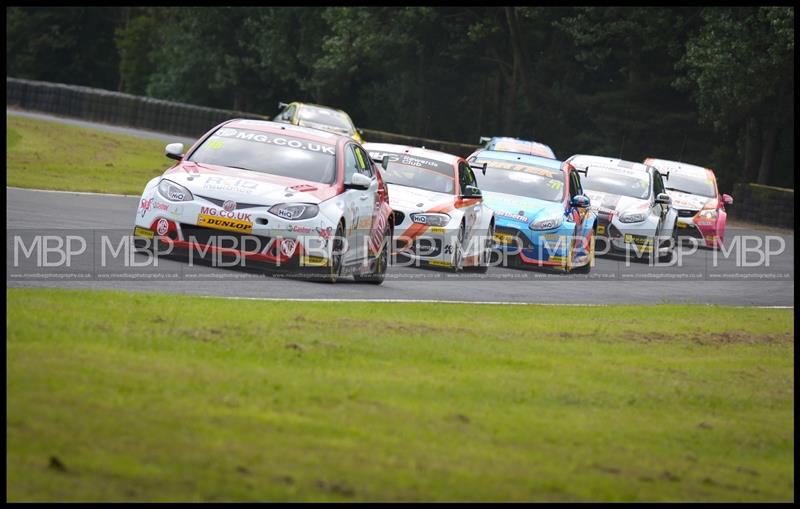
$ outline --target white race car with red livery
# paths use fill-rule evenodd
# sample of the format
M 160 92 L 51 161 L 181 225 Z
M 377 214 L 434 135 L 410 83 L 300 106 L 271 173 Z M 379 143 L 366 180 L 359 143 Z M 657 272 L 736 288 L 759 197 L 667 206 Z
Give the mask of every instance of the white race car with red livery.
M 643 163 L 657 168 L 660 172 L 670 174 L 666 184 L 666 191 L 672 199 L 672 203 L 678 213 L 678 237 L 694 239 L 702 247 L 716 248 L 723 246 L 727 214 L 724 206 L 734 203 L 731 195 L 719 193 L 714 172 L 710 169 L 680 162 L 653 158 L 647 158 Z
M 490 263 L 495 221 L 493 210 L 486 206 L 471 167 L 463 158 L 438 151 L 401 145 L 377 143 L 364 143 L 374 161 L 381 161 L 383 178 L 389 190 L 390 204 L 395 216 L 395 252 L 411 260 L 416 264 L 440 267 L 455 271 L 467 268 L 479 272 L 486 272 Z
M 266 121 L 236 119 L 219 124 L 202 137 L 185 153 L 181 143 L 167 144 L 166 155 L 179 162 L 146 185 L 135 217 L 134 240 L 137 247 L 161 253 L 188 254 L 193 257 L 241 260 L 243 265 L 321 275 L 324 280 L 334 282 L 343 275 L 352 274 L 358 280 L 381 284 L 386 270 L 393 226 L 387 191 L 380 174 L 365 149 L 351 138 L 319 130 Z

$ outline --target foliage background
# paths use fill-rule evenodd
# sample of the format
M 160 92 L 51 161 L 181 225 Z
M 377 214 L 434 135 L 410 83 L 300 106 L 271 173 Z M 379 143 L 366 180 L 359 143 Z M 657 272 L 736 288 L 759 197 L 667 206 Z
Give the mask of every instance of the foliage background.
M 794 8 L 782 6 L 709 7 L 146 7 L 7 7 L 7 76 L 85 85 L 207 106 L 271 115 L 277 111 L 277 101 L 300 100 L 332 105 L 348 111 L 358 126 L 410 135 L 474 143 L 480 135 L 507 135 L 534 139 L 551 145 L 559 157 L 587 153 L 640 160 L 647 156 L 675 159 L 716 168 L 723 191 L 730 191 L 734 182 L 745 181 L 794 188 Z

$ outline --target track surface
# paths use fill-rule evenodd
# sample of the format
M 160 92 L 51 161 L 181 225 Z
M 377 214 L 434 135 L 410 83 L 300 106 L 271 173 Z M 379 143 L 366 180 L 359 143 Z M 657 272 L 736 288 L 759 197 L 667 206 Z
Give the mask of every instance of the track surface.
M 735 256 L 721 259 L 714 269 L 711 250 L 701 250 L 684 258 L 682 267 L 651 267 L 645 264 L 599 258 L 590 276 L 566 276 L 535 270 L 524 271 L 492 267 L 486 277 L 456 275 L 416 268 L 390 268 L 385 283 L 378 287 L 345 281 L 336 285 L 279 278 L 239 270 L 199 266 L 189 267 L 186 262 L 160 259 L 158 271 L 200 275 L 196 280 L 179 279 L 170 281 L 98 280 L 81 281 L 47 280 L 7 280 L 7 285 L 13 287 L 105 288 L 227 296 L 283 298 L 438 300 L 486 302 L 575 303 L 585 304 L 686 302 L 751 306 L 794 306 L 794 272 L 793 235 L 781 235 L 785 242 L 784 254 L 771 257 L 770 267 L 737 268 Z M 95 228 L 98 233 L 113 227 L 121 233 L 130 231 L 139 198 L 132 197 L 51 192 L 7 188 L 7 226 L 9 236 L 20 230 L 53 233 L 53 229 L 74 229 L 76 234 Z M 7 270 L 29 272 L 36 271 L 35 260 L 21 257 L 17 265 L 23 269 L 13 268 L 12 240 L 7 239 Z M 106 270 L 126 271 L 122 257 L 110 261 Z M 734 233 L 763 236 L 765 233 L 730 228 L 729 240 Z M 697 274 L 702 280 L 688 280 L 679 274 Z
M 538 270 L 524 271 L 495 267 L 485 276 L 454 275 L 423 269 L 391 267 L 382 286 L 356 284 L 346 280 L 335 285 L 279 278 L 240 270 L 198 266 L 189 267 L 185 262 L 161 259 L 155 273 L 180 274 L 176 280 L 89 279 L 81 281 L 58 279 L 14 279 L 10 274 L 37 271 L 34 259 L 22 259 L 13 267 L 13 234 L 49 231 L 63 235 L 68 228 L 80 233 L 117 229 L 118 235 L 131 232 L 139 197 L 53 192 L 7 188 L 7 287 L 101 288 L 238 297 L 315 299 L 416 300 L 525 303 L 626 304 L 688 303 L 752 306 L 794 306 L 794 234 L 728 226 L 726 244 L 737 235 L 772 237 L 773 247 L 783 241 L 785 247 L 781 254 L 771 256 L 769 266 L 741 267 L 734 254 L 719 258 L 715 267 L 712 250 L 700 250 L 683 258 L 681 267 L 653 267 L 646 264 L 599 258 L 590 276 L 565 276 Z M 170 135 L 25 112 L 7 110 L 7 114 L 57 121 L 144 137 L 188 143 L 193 141 Z M 132 273 L 117 257 L 103 271 Z M 758 253 L 747 254 L 746 261 L 759 260 Z M 75 270 L 98 268 L 94 259 L 88 266 Z

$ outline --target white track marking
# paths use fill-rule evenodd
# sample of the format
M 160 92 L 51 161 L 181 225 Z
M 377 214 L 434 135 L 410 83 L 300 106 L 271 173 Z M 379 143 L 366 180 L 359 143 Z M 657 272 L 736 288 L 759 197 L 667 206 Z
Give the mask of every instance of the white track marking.
M 108 193 L 86 192 L 76 191 L 56 190 L 52 190 L 29 188 L 23 188 L 11 186 L 7 186 L 7 190 L 16 190 L 36 192 L 58 193 L 69 194 L 85 195 L 104 196 L 125 197 L 130 198 L 139 198 L 139 195 L 132 195 L 118 194 Z

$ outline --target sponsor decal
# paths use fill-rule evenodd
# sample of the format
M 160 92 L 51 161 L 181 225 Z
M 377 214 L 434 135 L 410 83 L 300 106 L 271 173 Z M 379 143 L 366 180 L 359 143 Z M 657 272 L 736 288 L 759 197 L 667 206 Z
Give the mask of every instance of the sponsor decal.
M 530 220 L 525 216 L 499 210 L 495 210 L 495 214 L 501 216 L 510 218 L 519 221 L 526 223 Z
M 228 200 L 224 202 L 222 207 L 224 211 L 229 212 L 231 212 L 237 208 L 237 205 L 235 201 L 231 200 Z
M 602 235 L 605 234 L 605 225 L 598 225 L 597 228 L 597 233 L 598 235 Z
M 291 225 L 286 229 L 290 232 L 305 234 L 310 233 L 315 230 L 313 228 L 304 226 Z
M 333 236 L 334 232 L 333 228 L 329 226 L 327 227 L 319 227 L 315 229 L 321 238 L 326 239 L 326 240 L 331 238 Z
M 315 152 L 335 155 L 335 149 L 333 145 L 329 145 L 292 138 L 274 135 L 257 131 L 249 131 L 240 129 L 228 128 L 222 128 L 215 133 L 214 137 L 232 138 L 235 139 L 287 147 Z
M 253 194 L 258 186 L 257 182 L 251 180 L 245 179 L 228 178 L 212 176 L 207 176 L 203 185 L 203 189 L 210 190 L 219 191 L 234 192 L 242 194 Z
M 652 252 L 653 246 L 653 239 L 645 236 L 629 234 L 624 234 L 624 242 L 627 244 L 633 244 L 639 247 L 642 252 Z
M 327 259 L 322 257 L 316 256 L 302 256 L 300 261 L 302 266 L 323 266 L 327 265 Z
M 356 226 L 357 229 L 367 229 L 371 227 L 372 221 L 372 217 L 364 217 L 360 219 L 359 220 Z
M 445 261 L 434 260 L 427 262 L 431 265 L 436 266 L 446 267 L 450 267 L 453 265 L 449 262 Z
M 202 215 L 223 217 L 231 219 L 235 219 L 241 221 L 252 223 L 251 213 L 237 212 L 228 211 L 224 210 L 220 210 L 210 207 L 201 207 L 200 214 Z
M 138 226 L 134 228 L 134 236 L 136 236 L 148 238 L 153 238 L 154 236 L 154 232 L 148 229 L 142 228 Z
M 549 261 L 559 263 L 565 263 L 566 259 L 564 256 L 550 256 Z
M 157 232 L 160 236 L 164 235 L 168 232 L 169 228 L 169 223 L 165 218 L 164 220 L 163 218 L 158 220 L 157 227 Z
M 293 256 L 297 246 L 297 242 L 293 239 L 285 238 L 281 240 L 281 253 L 285 256 L 289 257 Z
M 245 233 L 252 233 L 252 223 L 248 221 L 219 217 L 214 215 L 200 213 L 198 216 L 197 226 L 204 226 L 216 229 Z
M 445 232 L 445 228 L 441 227 L 430 227 L 429 230 L 431 233 L 444 234 Z
M 501 244 L 511 244 L 513 241 L 513 235 L 509 234 L 501 233 L 495 233 L 494 236 L 495 241 Z
M 555 233 L 546 233 L 548 234 L 544 234 L 543 237 L 544 239 L 550 241 L 555 240 L 559 240 L 561 236 Z

